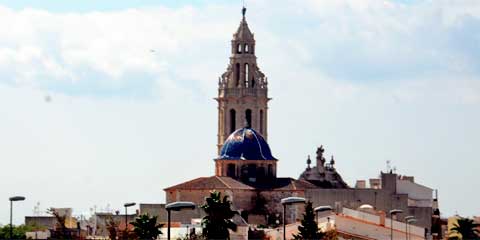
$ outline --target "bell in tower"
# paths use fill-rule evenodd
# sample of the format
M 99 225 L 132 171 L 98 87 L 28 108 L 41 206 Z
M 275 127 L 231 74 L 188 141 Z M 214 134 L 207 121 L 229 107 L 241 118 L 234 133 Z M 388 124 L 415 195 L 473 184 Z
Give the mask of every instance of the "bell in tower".
M 219 77 L 218 96 L 216 99 L 218 103 L 218 141 L 217 145 L 219 154 L 222 146 L 229 135 L 237 129 L 242 127 L 253 128 L 267 140 L 267 123 L 268 97 L 267 79 L 258 67 L 257 62 L 254 34 L 249 29 L 245 16 L 246 12 L 246 8 L 242 8 L 242 13 L 243 17 L 237 30 L 233 35 L 231 43 L 231 54 L 229 63 L 226 72 Z

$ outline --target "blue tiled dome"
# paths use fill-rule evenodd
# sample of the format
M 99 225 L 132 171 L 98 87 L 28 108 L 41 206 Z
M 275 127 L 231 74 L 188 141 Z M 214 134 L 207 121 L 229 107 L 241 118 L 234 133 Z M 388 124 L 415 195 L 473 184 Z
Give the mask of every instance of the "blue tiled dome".
M 269 146 L 262 136 L 254 130 L 250 128 L 242 128 L 233 132 L 227 139 L 222 147 L 220 155 L 218 159 L 234 159 L 257 160 L 277 160 L 272 156 L 271 151 Z

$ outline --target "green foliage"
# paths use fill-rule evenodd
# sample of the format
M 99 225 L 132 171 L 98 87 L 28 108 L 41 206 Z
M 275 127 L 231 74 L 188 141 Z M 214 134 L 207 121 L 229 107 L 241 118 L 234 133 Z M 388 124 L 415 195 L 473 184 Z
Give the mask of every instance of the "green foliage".
M 255 196 L 253 198 L 254 206 L 251 212 L 255 214 L 263 215 L 267 215 L 268 214 L 268 210 L 266 206 L 267 202 L 267 201 L 264 196 L 262 196 L 260 192 L 257 192 Z
M 204 236 L 200 235 L 193 234 L 189 234 L 188 236 L 186 235 L 182 237 L 176 239 L 179 240 L 207 240 Z
M 303 240 L 322 239 L 323 235 L 321 231 L 318 228 L 318 226 L 315 220 L 315 215 L 313 209 L 311 201 L 307 202 L 305 208 L 305 212 L 303 215 L 303 220 L 301 221 L 301 225 L 298 227 L 299 233 L 294 235 L 294 239 L 299 240 Z
M 457 220 L 457 222 L 451 230 L 452 233 L 460 234 L 461 236 L 460 240 L 461 239 L 466 239 L 471 240 L 469 239 L 476 240 L 480 240 L 480 235 L 479 237 L 480 232 L 478 229 L 480 226 L 480 224 L 475 223 L 473 219 L 465 218 L 462 217 Z M 459 238 L 453 237 L 449 238 L 450 239 L 457 239 Z
M 203 235 L 208 239 L 229 239 L 229 230 L 236 231 L 237 227 L 235 223 L 231 220 L 238 212 L 231 210 L 231 203 L 228 199 L 228 196 L 224 196 L 222 201 L 221 194 L 222 193 L 215 191 L 210 192 L 210 197 L 206 198 L 206 203 L 200 207 L 208 214 L 202 219 Z
M 26 239 L 26 232 L 31 232 L 35 231 L 44 230 L 45 229 L 37 226 L 23 225 L 15 226 L 14 224 L 13 229 L 13 238 L 11 239 Z M 10 239 L 10 226 L 9 224 L 2 227 L 0 227 L 0 239 Z
M 136 236 L 140 239 L 158 239 L 156 238 L 163 233 L 159 229 L 163 227 L 163 224 L 157 224 L 157 217 L 155 216 L 151 217 L 147 214 L 143 214 L 136 218 L 135 221 L 131 222 L 131 223 L 134 227 L 134 232 Z
M 264 230 L 261 230 L 249 228 L 248 235 L 248 239 L 251 240 L 259 240 L 266 239 L 267 237 Z
M 338 237 L 338 232 L 335 230 L 331 230 L 329 231 L 325 231 L 327 232 L 323 233 L 323 237 L 320 239 L 325 240 L 336 240 L 340 239 Z
M 276 228 L 280 226 L 283 222 L 282 215 L 276 212 L 271 212 L 271 213 L 267 215 L 267 226 L 272 228 Z

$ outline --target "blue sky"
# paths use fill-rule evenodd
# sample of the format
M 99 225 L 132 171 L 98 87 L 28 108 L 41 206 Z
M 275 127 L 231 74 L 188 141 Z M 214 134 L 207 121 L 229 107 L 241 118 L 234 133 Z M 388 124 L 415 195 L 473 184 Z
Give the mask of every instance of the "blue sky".
M 18 210 L 20 215 L 29 215 L 37 201 L 43 210 L 49 207 L 74 207 L 77 214 L 105 208 L 117 209 L 126 201 L 156 203 L 164 201 L 163 188 L 195 177 L 212 175 L 217 129 L 215 97 L 218 78 L 227 68 L 231 38 L 240 20 L 241 1 L 0 1 L 0 116 L 1 161 L 7 162 L 10 170 L 0 176 L 1 187 L 0 200 L 16 194 L 27 195 L 27 200 Z M 439 190 L 441 210 L 446 214 L 480 215 L 476 201 L 480 196 L 464 183 L 475 183 L 480 166 L 477 159 L 480 112 L 480 51 L 477 45 L 480 38 L 480 5 L 477 0 L 391 1 L 365 0 L 283 1 L 248 1 L 247 19 L 257 41 L 257 55 L 260 69 L 269 77 L 271 101 L 269 116 L 269 141 L 274 155 L 279 159 L 279 176 L 297 177 L 304 170 L 307 155 L 314 155 L 316 147 L 323 144 L 327 155 L 336 155 L 337 169 L 352 187 L 356 179 L 376 178 L 389 159 L 400 174 L 413 175 L 419 183 Z M 0 223 L 7 218 L 7 209 L 1 208 Z M 125 188 L 130 190 L 125 198 Z

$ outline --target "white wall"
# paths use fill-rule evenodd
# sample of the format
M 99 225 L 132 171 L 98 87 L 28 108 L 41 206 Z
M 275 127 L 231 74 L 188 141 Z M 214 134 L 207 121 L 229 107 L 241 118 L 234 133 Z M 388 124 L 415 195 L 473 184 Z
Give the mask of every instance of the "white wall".
M 372 223 L 376 224 L 380 224 L 380 216 L 372 214 L 354 210 L 346 208 L 343 208 L 342 213 L 348 216 L 354 217 L 354 218 L 358 219 Z

